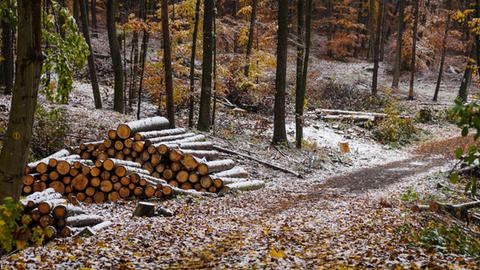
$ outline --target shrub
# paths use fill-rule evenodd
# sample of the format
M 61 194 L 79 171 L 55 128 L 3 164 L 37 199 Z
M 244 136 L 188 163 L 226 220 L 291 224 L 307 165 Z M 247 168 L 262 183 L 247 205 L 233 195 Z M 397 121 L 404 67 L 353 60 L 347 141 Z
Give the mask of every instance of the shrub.
M 36 110 L 34 127 L 33 128 L 33 133 L 31 145 L 31 152 L 34 157 L 42 157 L 64 148 L 64 143 L 69 127 L 66 117 L 66 111 L 62 108 L 45 108 L 41 106 L 37 106 Z
M 417 134 L 417 130 L 413 123 L 412 119 L 408 118 L 403 118 L 400 116 L 399 109 L 396 102 L 392 102 L 385 107 L 385 113 L 388 115 L 378 123 L 374 128 L 373 132 L 374 138 L 380 142 L 385 144 L 392 143 L 397 143 L 403 145 L 409 143 Z
M 320 86 L 318 92 L 309 92 L 308 96 L 317 98 L 315 99 L 309 98 L 309 100 L 314 106 L 329 109 L 351 110 L 358 111 L 383 111 L 383 107 L 389 103 L 390 97 L 383 95 L 372 96 L 369 92 L 357 88 L 353 85 L 339 83 L 334 80 L 329 80 Z

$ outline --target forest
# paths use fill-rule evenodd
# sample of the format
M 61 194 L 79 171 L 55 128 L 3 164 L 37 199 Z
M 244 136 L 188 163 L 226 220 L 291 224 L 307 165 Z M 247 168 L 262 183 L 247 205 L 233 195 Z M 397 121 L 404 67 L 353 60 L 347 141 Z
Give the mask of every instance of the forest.
M 0 269 L 422 269 L 480 269 L 480 71 L 480 0 L 469 0 L 15 0 L 0 0 Z

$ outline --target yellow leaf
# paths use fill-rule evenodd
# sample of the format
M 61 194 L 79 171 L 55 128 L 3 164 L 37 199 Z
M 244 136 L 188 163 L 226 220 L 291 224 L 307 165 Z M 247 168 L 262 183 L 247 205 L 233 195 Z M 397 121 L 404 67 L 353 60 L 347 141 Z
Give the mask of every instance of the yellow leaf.
M 285 258 L 286 256 L 284 252 L 280 250 L 278 250 L 274 248 L 272 248 L 269 253 L 269 254 L 271 257 L 276 259 Z

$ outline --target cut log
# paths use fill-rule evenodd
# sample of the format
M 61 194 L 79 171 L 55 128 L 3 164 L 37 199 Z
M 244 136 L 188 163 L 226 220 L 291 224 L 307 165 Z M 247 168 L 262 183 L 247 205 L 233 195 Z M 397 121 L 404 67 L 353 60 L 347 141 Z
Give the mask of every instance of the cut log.
M 98 215 L 81 214 L 79 215 L 68 217 L 66 219 L 66 224 L 69 226 L 74 227 L 78 227 L 93 226 L 98 224 L 102 222 L 103 218 L 102 217 Z
M 67 175 L 70 171 L 70 164 L 69 162 L 64 160 L 61 160 L 57 162 L 56 167 L 56 171 L 61 175 Z
M 38 204 L 38 209 L 41 214 L 46 215 L 44 214 L 49 214 L 54 208 L 55 207 L 61 205 L 66 205 L 67 203 L 68 202 L 64 199 L 53 199 L 49 200 L 46 200 L 39 203 Z
M 141 168 L 141 164 L 136 162 L 129 161 L 117 159 L 108 159 L 111 161 L 117 166 L 124 166 L 136 168 Z
M 177 147 L 183 150 L 187 149 L 192 150 L 200 150 L 209 151 L 213 149 L 213 143 L 205 141 L 206 142 L 188 142 L 180 143 Z
M 73 179 L 71 184 L 74 189 L 78 191 L 82 191 L 87 187 L 89 182 L 88 178 L 83 175 L 84 174 L 79 174 Z
M 198 158 L 205 158 L 208 160 L 213 160 L 218 159 L 219 155 L 219 152 L 217 151 L 197 150 L 181 149 L 181 151 L 184 155 L 188 154 L 194 156 Z
M 160 130 L 168 128 L 170 122 L 166 118 L 157 116 L 157 117 L 148 118 L 140 120 L 129 122 L 124 124 L 120 124 L 117 128 L 117 136 L 122 139 L 126 139 L 130 137 L 135 133 L 145 131 Z
M 139 141 L 157 137 L 168 136 L 176 135 L 186 133 L 186 130 L 183 128 L 177 128 L 173 129 L 168 129 L 156 131 L 138 132 L 135 134 L 134 139 L 137 141 Z
M 229 159 L 224 159 L 226 160 L 218 160 L 206 162 L 202 163 L 198 165 L 197 170 L 198 171 L 200 175 L 205 175 L 217 172 L 231 169 L 235 166 L 235 162 L 233 160 Z
M 455 205 L 435 202 L 430 202 L 429 207 L 431 211 L 436 212 L 446 212 L 459 219 L 468 221 L 469 216 L 468 214 L 468 210 L 475 208 L 480 207 L 480 200 L 476 201 L 474 201 Z
M 65 184 L 61 181 L 54 181 L 49 184 L 49 187 L 54 189 L 57 192 L 61 194 L 64 194 L 65 192 Z
M 166 217 L 171 217 L 175 214 L 172 211 L 164 207 L 160 206 L 158 206 L 156 211 L 158 215 Z
M 300 174 L 291 170 L 283 168 L 273 164 L 266 162 L 254 157 L 238 152 L 224 148 L 218 146 L 214 146 L 214 149 L 218 151 L 234 155 L 237 155 L 257 162 L 273 169 L 278 170 L 294 175 L 299 178 L 303 178 L 304 177 Z
M 38 177 L 41 175 L 37 173 L 35 174 L 28 174 L 23 177 L 23 185 L 28 186 L 32 186 L 35 181 L 36 177 Z
M 215 173 L 214 176 L 214 177 L 218 177 L 223 178 L 223 177 L 232 178 L 248 178 L 249 175 L 247 171 L 242 167 L 237 166 L 231 169 Z
M 110 221 L 104 221 L 100 223 L 91 227 L 92 230 L 96 233 L 104 229 L 113 225 L 114 224 Z
M 132 215 L 135 217 L 153 217 L 155 213 L 155 204 L 147 202 L 139 202 L 136 207 Z
M 207 138 L 204 135 L 200 134 L 198 135 L 197 135 L 181 139 L 177 140 L 167 141 L 162 142 L 153 144 L 154 146 L 158 148 L 163 145 L 164 145 L 168 148 L 174 148 L 177 146 L 183 144 L 181 143 L 198 142 L 203 141 Z
M 260 189 L 264 187 L 265 186 L 265 182 L 260 180 L 251 180 L 249 181 L 239 182 L 226 185 L 225 186 L 233 190 L 247 191 Z
M 169 136 L 164 136 L 152 138 L 149 138 L 149 139 L 145 141 L 153 145 L 162 142 L 175 141 L 180 140 L 191 137 L 195 136 L 197 134 L 193 133 L 189 132 L 189 133 L 178 134 Z

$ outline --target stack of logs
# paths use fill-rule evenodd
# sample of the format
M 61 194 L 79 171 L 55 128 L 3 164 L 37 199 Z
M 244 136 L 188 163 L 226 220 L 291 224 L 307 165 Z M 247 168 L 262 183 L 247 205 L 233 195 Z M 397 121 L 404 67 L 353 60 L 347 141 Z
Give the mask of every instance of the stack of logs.
M 224 190 L 224 182 L 221 177 L 215 174 L 226 170 L 235 169 L 224 176 L 228 184 L 236 180 L 231 178 L 248 178 L 248 174 L 242 167 L 235 167 L 235 162 L 230 159 L 218 159 L 221 154 L 213 149 L 213 143 L 205 141 L 205 136 L 187 132 L 184 128 L 162 129 L 168 126 L 168 121 L 161 116 L 119 125 L 117 129 L 108 131 L 108 138 L 103 141 L 82 144 L 73 151 L 83 159 L 104 160 L 111 158 L 136 162 L 154 178 L 165 180 L 169 185 L 186 190 L 193 189 L 197 191 L 214 193 Z
M 230 185 L 237 186 L 241 188 L 249 174 L 241 167 L 237 167 L 234 161 L 230 159 L 219 159 L 219 152 L 215 151 L 212 143 L 205 141 L 205 136 L 187 132 L 184 128 L 176 128 L 168 129 L 168 120 L 162 117 L 154 117 L 118 125 L 117 130 L 109 130 L 108 138 L 103 141 L 82 144 L 69 152 L 64 150 L 42 160 L 31 164 L 27 168 L 27 174 L 24 178 L 23 194 L 28 194 L 50 187 L 71 199 L 75 197 L 78 201 L 100 203 L 106 201 L 115 201 L 121 198 L 135 197 L 139 198 L 168 197 L 174 194 L 197 194 L 214 193 L 228 190 Z
M 32 234 L 37 234 L 37 237 L 43 236 L 44 241 L 57 237 L 67 237 L 71 235 L 75 232 L 77 227 L 94 222 L 99 223 L 103 221 L 101 217 L 93 215 L 87 215 L 80 207 L 67 203 L 60 193 L 55 192 L 51 187 L 41 192 L 36 192 L 28 196 L 20 202 L 25 206 L 20 220 L 19 229 L 15 234 L 17 246 L 26 246 L 31 238 L 32 240 Z
M 101 203 L 107 201 L 116 201 L 121 198 L 125 198 L 134 197 L 139 198 L 168 197 L 174 194 L 171 187 L 167 186 L 163 186 L 159 183 L 151 183 L 141 176 L 149 173 L 140 168 L 140 164 L 133 162 L 111 159 L 91 161 L 78 159 L 74 155 L 63 158 L 51 158 L 46 163 L 41 161 L 28 169 L 31 172 L 23 177 L 23 194 L 27 195 L 35 192 L 44 190 L 48 187 L 65 196 L 70 200 L 76 199 L 76 200 L 87 203 Z

